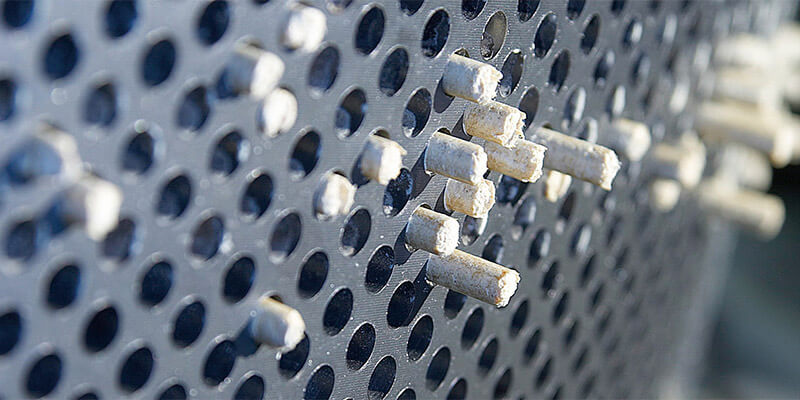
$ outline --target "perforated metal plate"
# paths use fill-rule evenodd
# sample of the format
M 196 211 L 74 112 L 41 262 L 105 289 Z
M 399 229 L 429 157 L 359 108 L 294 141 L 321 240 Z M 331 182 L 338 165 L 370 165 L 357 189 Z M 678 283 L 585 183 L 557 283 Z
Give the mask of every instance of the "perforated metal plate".
M 464 230 L 460 248 L 519 270 L 523 281 L 509 306 L 500 310 L 424 282 L 425 252 L 408 252 L 401 235 L 410 212 L 423 203 L 440 210 L 444 178 L 423 173 L 420 158 L 430 135 L 441 127 L 463 138 L 459 120 L 466 102 L 445 96 L 438 85 L 447 55 L 461 49 L 504 70 L 499 100 L 525 110 L 531 128 L 545 125 L 601 143 L 611 115 L 646 121 L 657 140 L 671 140 L 691 125 L 691 112 L 684 112 L 679 91 L 688 90 L 688 110 L 694 106 L 715 38 L 736 30 L 775 25 L 786 2 L 518 1 L 309 1 L 328 15 L 327 41 L 313 54 L 286 51 L 279 43 L 279 25 L 287 16 L 287 3 L 171 1 L 126 3 L 86 2 L 4 1 L 0 54 L 0 159 L 7 170 L 25 140 L 45 122 L 74 136 L 87 169 L 121 187 L 125 196 L 119 228 L 98 244 L 76 227 L 54 235 L 46 212 L 66 184 L 56 175 L 21 184 L 4 174 L 0 196 L 1 263 L 0 272 L 0 397 L 283 398 L 434 398 L 651 397 L 659 391 L 659 379 L 672 361 L 683 314 L 692 302 L 695 276 L 706 241 L 703 220 L 688 197 L 667 215 L 649 211 L 645 189 L 649 171 L 627 161 L 609 194 L 580 181 L 573 184 L 567 196 L 554 205 L 543 200 L 541 183 L 525 185 L 492 172 L 489 177 L 498 187 L 498 203 L 484 224 L 456 214 Z M 295 127 L 275 139 L 266 138 L 258 129 L 258 102 L 246 97 L 228 97 L 218 80 L 237 40 L 251 40 L 282 57 L 287 67 L 281 85 L 296 95 L 300 111 Z M 286 355 L 252 342 L 245 330 L 259 295 L 273 295 L 303 313 L 308 339 Z M 403 176 L 386 188 L 356 176 L 357 157 L 368 134 L 381 129 L 408 150 Z M 349 216 L 322 221 L 312 213 L 312 193 L 327 171 L 340 171 L 359 184 L 355 205 Z

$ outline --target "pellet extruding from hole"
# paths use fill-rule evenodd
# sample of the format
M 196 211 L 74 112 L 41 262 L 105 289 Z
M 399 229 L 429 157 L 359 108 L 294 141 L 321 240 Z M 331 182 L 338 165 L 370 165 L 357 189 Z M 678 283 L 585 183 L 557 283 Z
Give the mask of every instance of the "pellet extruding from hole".
M 651 146 L 651 138 L 650 131 L 646 124 L 640 122 L 622 118 L 616 118 L 612 123 L 606 136 L 610 147 L 618 153 L 623 155 L 629 160 L 636 162 L 641 160 Z
M 407 224 L 405 235 L 406 244 L 411 248 L 423 250 L 436 255 L 447 255 L 452 253 L 458 245 L 459 231 L 459 225 L 457 220 L 451 217 L 423 207 L 418 207 L 411 215 Z
M 327 30 L 326 19 L 325 14 L 320 10 L 316 8 L 302 5 L 294 5 L 291 10 L 283 25 L 281 37 L 281 43 L 290 50 L 300 50 L 306 52 L 311 52 L 315 51 L 323 40 Z
M 765 77 L 763 72 L 752 68 L 741 68 L 724 68 L 715 72 L 713 92 L 713 97 L 718 100 L 739 102 L 766 109 L 777 109 L 782 107 L 782 81 Z
M 492 181 L 485 179 L 476 185 L 472 185 L 451 179 L 448 179 L 444 193 L 444 200 L 446 208 L 477 218 L 485 218 L 495 203 L 495 187 Z
M 280 57 L 270 52 L 262 50 L 250 44 L 238 44 L 236 48 L 232 59 L 227 68 L 228 79 L 234 91 L 238 93 L 247 94 L 258 99 L 263 99 L 273 91 L 282 77 L 285 67 Z
M 468 105 L 464 113 L 463 122 L 464 131 L 471 136 L 481 138 L 498 144 L 504 146 L 510 146 L 522 132 L 524 126 L 525 114 L 516 108 L 511 106 L 494 101 L 490 101 L 485 103 Z
M 402 158 L 406 154 L 406 150 L 396 142 L 376 135 L 370 135 L 368 138 L 361 156 L 360 167 L 361 173 L 368 178 L 373 180 L 382 185 L 386 185 L 400 174 L 403 164 Z
M 520 278 L 519 274 L 514 270 L 456 249 L 450 256 L 429 256 L 426 268 L 426 280 L 448 288 L 454 291 L 499 307 L 505 307 L 517 289 Z
M 426 172 L 439 174 L 469 184 L 477 184 L 482 181 L 483 176 L 487 169 L 487 154 L 480 145 L 463 140 L 441 132 L 436 132 L 432 136 L 424 155 L 424 164 Z
M 773 169 L 768 159 L 764 154 L 753 149 L 745 146 L 734 144 L 729 144 L 724 147 L 720 153 L 719 161 L 716 173 L 716 177 L 731 183 L 731 184 L 761 191 L 765 191 L 769 188 L 772 181 L 772 177 Z
M 478 103 L 485 103 L 495 98 L 498 84 L 503 75 L 494 67 L 488 64 L 455 54 L 451 54 L 445 67 L 444 73 L 441 82 L 443 91 L 448 95 L 458 97 Z
M 123 199 L 122 192 L 116 185 L 91 175 L 86 175 L 67 189 L 64 196 L 63 210 L 64 216 L 67 220 L 76 222 L 83 226 L 87 234 L 92 240 L 100 241 L 118 225 L 120 209 Z
M 258 299 L 258 305 L 251 328 L 251 333 L 256 342 L 278 348 L 282 351 L 288 351 L 294 348 L 303 338 L 306 327 L 303 319 L 300 313 L 296 310 L 280 302 L 265 296 Z
M 543 162 L 543 167 L 564 173 L 576 178 L 595 184 L 606 190 L 610 190 L 613 181 L 621 166 L 618 157 L 611 149 L 566 135 L 546 128 L 539 128 L 530 140 L 547 148 Z
M 780 197 L 756 191 L 736 187 L 723 182 L 703 182 L 697 189 L 700 205 L 709 213 L 731 221 L 745 229 L 753 232 L 764 239 L 770 239 L 776 236 L 781 229 L 785 218 L 785 206 Z
M 648 187 L 648 194 L 651 207 L 656 210 L 662 212 L 667 212 L 673 209 L 679 200 L 681 195 L 682 187 L 681 183 L 675 180 L 669 179 L 656 179 L 651 181 Z
M 345 176 L 334 173 L 329 173 L 324 176 L 314 194 L 314 208 L 316 213 L 324 219 L 346 214 L 349 212 L 353 204 L 356 189 Z
M 706 160 L 704 146 L 702 149 L 695 147 L 694 149 L 678 144 L 659 143 L 653 149 L 647 161 L 657 176 L 665 179 L 678 181 L 682 185 L 687 188 L 694 188 L 699 182 L 702 176 Z
M 544 146 L 522 139 L 518 139 L 509 147 L 505 147 L 496 143 L 486 141 L 484 145 L 485 150 L 488 158 L 487 163 L 489 169 L 514 178 L 524 182 L 536 182 L 542 175 L 542 168 L 546 150 Z
M 298 110 L 297 100 L 293 94 L 287 90 L 281 88 L 277 88 L 270 93 L 264 100 L 261 110 L 261 116 L 262 132 L 268 137 L 273 138 L 288 131 L 295 124 L 297 116 Z
M 60 173 L 62 178 L 68 182 L 73 182 L 81 178 L 84 174 L 83 167 L 83 163 L 77 145 L 73 136 L 68 133 L 52 127 L 48 125 L 44 125 L 38 130 L 34 136 L 36 141 L 50 148 L 57 154 L 60 159 Z
M 571 176 L 552 170 L 546 170 L 544 173 L 544 196 L 546 200 L 554 203 L 565 196 L 571 184 L 572 180 Z

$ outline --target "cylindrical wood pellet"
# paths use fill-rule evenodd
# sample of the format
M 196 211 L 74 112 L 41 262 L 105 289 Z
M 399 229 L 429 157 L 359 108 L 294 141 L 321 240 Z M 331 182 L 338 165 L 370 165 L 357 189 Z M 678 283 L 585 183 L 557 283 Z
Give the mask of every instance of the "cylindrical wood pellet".
M 403 164 L 402 157 L 406 154 L 406 150 L 396 142 L 376 135 L 370 135 L 368 138 L 361 156 L 360 167 L 361 172 L 364 176 L 377 182 L 382 185 L 387 185 L 390 180 L 394 179 L 400 174 Z
M 87 236 L 96 241 L 102 240 L 118 225 L 120 208 L 123 200 L 122 192 L 116 185 L 91 175 L 86 175 L 65 191 L 63 207 L 63 217 L 68 220 L 80 223 L 85 229 Z
M 564 196 L 565 196 L 572 182 L 572 178 L 568 175 L 552 170 L 546 170 L 544 173 L 544 195 L 545 199 L 551 202 L 556 202 Z
M 605 147 L 565 135 L 547 128 L 540 128 L 530 140 L 548 148 L 542 163 L 544 167 L 558 171 L 579 179 L 595 184 L 606 190 L 610 190 L 613 181 L 621 166 L 617 155 L 611 150 Z
M 477 218 L 485 218 L 495 203 L 495 187 L 491 180 L 485 179 L 476 185 L 472 185 L 451 179 L 449 178 L 445 188 L 444 197 L 445 206 L 449 209 Z
M 651 136 L 648 126 L 642 123 L 623 118 L 617 118 L 611 125 L 605 137 L 610 148 L 614 149 L 618 153 L 624 155 L 627 159 L 635 162 L 641 160 L 649 148 L 651 143 Z
M 325 13 L 316 8 L 297 4 L 293 6 L 291 11 L 283 26 L 281 37 L 281 43 L 290 50 L 300 50 L 306 52 L 312 52 L 316 50 L 324 38 L 327 29 Z
M 541 177 L 542 171 L 543 161 L 545 157 L 546 148 L 538 144 L 522 139 L 517 139 L 509 148 L 492 142 L 487 142 L 483 145 L 488 157 L 487 164 L 488 168 L 493 171 L 498 172 L 524 182 L 535 182 Z
M 656 210 L 662 212 L 667 212 L 673 209 L 679 200 L 682 188 L 680 182 L 670 179 L 655 179 L 648 185 L 648 194 L 651 207 Z
M 277 88 L 270 93 L 266 98 L 261 109 L 261 120 L 262 130 L 265 135 L 269 137 L 275 137 L 289 130 L 295 123 L 297 116 L 297 101 L 294 95 L 290 92 L 281 88 Z
M 430 253 L 440 255 L 446 255 L 452 253 L 458 245 L 459 233 L 459 225 L 457 220 L 451 217 L 423 207 L 418 207 L 411 215 L 407 224 L 405 234 L 406 244 L 412 248 L 424 250 Z
M 424 155 L 424 164 L 426 172 L 438 174 L 470 184 L 477 184 L 482 180 L 487 168 L 487 154 L 481 146 L 437 131 L 431 137 Z
M 492 66 L 457 54 L 452 54 L 448 59 L 441 82 L 442 88 L 446 94 L 479 103 L 484 103 L 493 99 L 496 95 L 496 90 L 499 82 L 502 77 L 502 73 Z
M 426 268 L 426 280 L 498 307 L 505 307 L 516 290 L 521 276 L 514 270 L 456 249 L 450 256 L 430 256 Z
M 336 173 L 329 173 L 324 176 L 314 194 L 314 200 L 313 200 L 315 212 L 323 219 L 346 214 L 350 211 L 353 203 L 356 190 L 355 186 L 345 177 Z
M 682 146 L 660 143 L 654 147 L 650 157 L 648 157 L 647 162 L 651 167 L 655 174 L 664 179 L 675 180 L 681 183 L 684 187 L 691 188 L 695 187 L 699 182 L 702 177 L 703 171 L 705 167 L 705 154 L 699 154 Z
M 731 221 L 742 227 L 755 233 L 765 239 L 771 239 L 779 233 L 785 218 L 785 206 L 780 197 L 746 189 L 735 188 L 724 183 L 713 182 L 715 183 L 703 182 L 697 189 L 700 203 L 705 211 Z
M 296 310 L 286 305 L 271 298 L 265 296 L 258 299 L 258 306 L 251 327 L 251 333 L 255 341 L 272 347 L 276 347 L 283 351 L 288 351 L 292 349 L 303 339 L 305 330 L 305 323 L 300 313 Z
M 522 132 L 524 125 L 525 114 L 514 107 L 494 101 L 490 101 L 483 104 L 478 104 L 468 105 L 464 113 L 463 120 L 464 131 L 468 134 L 474 137 L 478 137 L 505 146 L 510 146 Z
M 284 64 L 280 57 L 270 52 L 265 51 L 249 44 L 241 44 L 236 47 L 234 55 L 226 70 L 227 78 L 233 90 L 239 93 L 248 94 L 257 99 L 263 99 L 276 87 L 284 72 Z

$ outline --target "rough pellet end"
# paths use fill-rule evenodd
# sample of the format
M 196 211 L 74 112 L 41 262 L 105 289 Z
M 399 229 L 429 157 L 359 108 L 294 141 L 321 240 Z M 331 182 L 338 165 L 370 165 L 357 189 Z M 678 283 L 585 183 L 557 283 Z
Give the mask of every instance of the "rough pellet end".
M 396 142 L 376 135 L 371 135 L 368 139 L 361 157 L 360 165 L 361 173 L 368 178 L 374 180 L 382 185 L 386 185 L 400 174 L 403 164 L 402 157 L 406 154 L 406 150 Z
M 546 147 L 523 139 L 516 139 L 510 147 L 505 147 L 499 144 L 491 142 L 485 142 L 484 147 L 487 154 L 487 164 L 490 170 L 495 171 L 514 178 L 524 182 L 536 182 L 542 175 L 542 170 L 543 162 L 545 157 Z
M 544 195 L 545 199 L 551 202 L 556 202 L 565 196 L 572 182 L 572 178 L 568 175 L 552 170 L 546 170 L 544 174 Z
M 502 77 L 502 73 L 492 66 L 457 54 L 451 54 L 446 65 L 442 80 L 442 88 L 447 95 L 458 97 L 478 103 L 484 103 L 490 101 L 496 96 L 496 92 L 499 82 Z
M 288 351 L 292 349 L 303 339 L 305 330 L 305 323 L 300 313 L 296 310 L 286 305 L 271 298 L 264 296 L 258 300 L 258 308 L 253 322 L 251 326 L 251 333 L 256 342 L 279 348 L 282 351 Z
M 495 185 L 489 180 L 485 179 L 476 185 L 470 185 L 449 178 L 445 188 L 444 197 L 445 205 L 448 209 L 459 212 L 477 218 L 485 218 L 495 203 Z
M 416 249 L 420 249 L 436 255 L 447 255 L 452 253 L 458 245 L 459 233 L 459 225 L 457 220 L 451 217 L 423 207 L 418 207 L 409 218 L 406 228 L 405 236 L 407 245 L 412 248 Z
M 315 211 L 320 217 L 324 219 L 346 214 L 349 212 L 353 204 L 356 190 L 355 186 L 345 177 L 336 173 L 330 173 L 323 177 L 314 195 L 314 207 Z
M 278 88 L 271 92 L 264 101 L 261 111 L 262 132 L 269 137 L 277 137 L 278 135 L 287 131 L 293 126 L 296 120 L 298 111 L 297 101 L 294 95 L 286 89 Z
M 517 289 L 520 278 L 519 274 L 514 270 L 456 249 L 450 256 L 430 256 L 426 268 L 426 280 L 448 288 L 452 290 L 499 307 L 506 306 Z
M 483 180 L 483 176 L 487 170 L 487 154 L 480 145 L 463 140 L 441 132 L 437 132 L 432 135 L 424 154 L 424 167 L 427 172 L 438 174 L 470 184 L 477 184 Z
M 468 105 L 464 113 L 463 122 L 464 131 L 471 136 L 482 138 L 488 141 L 494 142 L 504 146 L 510 146 L 521 132 L 524 126 L 525 114 L 514 107 L 494 101 L 489 101 L 483 104 L 478 104 Z
M 298 5 L 293 8 L 285 22 L 281 38 L 282 44 L 289 49 L 310 52 L 315 51 L 323 40 L 327 30 L 326 19 L 325 14 L 317 8 L 300 5 Z
M 640 122 L 622 118 L 618 118 L 613 122 L 609 140 L 612 144 L 612 147 L 630 160 L 635 162 L 641 160 L 651 145 L 651 138 L 650 131 L 646 124 Z

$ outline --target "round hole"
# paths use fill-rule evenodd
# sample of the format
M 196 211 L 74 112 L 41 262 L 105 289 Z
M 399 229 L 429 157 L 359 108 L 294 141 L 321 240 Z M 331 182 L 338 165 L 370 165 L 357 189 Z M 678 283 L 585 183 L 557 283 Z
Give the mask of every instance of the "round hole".
M 567 4 L 567 14 L 568 18 L 573 19 L 573 20 L 579 17 L 583 10 L 586 4 L 586 0 L 569 0 Z
M 166 297 L 172 287 L 173 279 L 173 270 L 171 265 L 163 260 L 152 265 L 141 278 L 140 287 L 139 300 L 147 306 L 154 306 L 162 302 Z
M 197 131 L 204 125 L 210 115 L 211 109 L 209 94 L 204 87 L 200 86 L 193 89 L 187 93 L 178 109 L 176 119 L 179 127 L 190 131 Z
M 5 121 L 11 118 L 16 110 L 16 104 L 17 86 L 15 82 L 9 79 L 0 79 L 0 121 Z
M 119 382 L 120 386 L 124 391 L 132 393 L 142 388 L 148 382 L 154 366 L 154 360 L 153 353 L 146 346 L 135 351 L 127 357 L 119 373 Z
M 112 38 L 119 38 L 127 34 L 133 28 L 138 17 L 136 2 L 131 0 L 115 0 L 110 2 L 105 14 L 105 29 L 107 34 Z
M 206 219 L 201 223 L 197 227 L 194 231 L 192 237 L 191 252 L 196 256 L 204 260 L 210 259 L 216 255 L 222 242 L 224 235 L 224 222 L 219 216 L 213 216 Z
M 620 115 L 624 111 L 626 104 L 626 90 L 624 86 L 617 86 L 614 90 L 609 97 L 607 104 L 606 110 L 612 118 Z
M 610 70 L 612 69 L 615 63 L 615 54 L 609 49 L 602 57 L 598 62 L 594 70 L 593 76 L 595 83 L 599 88 L 605 86 Z
M 397 48 L 389 54 L 382 65 L 379 77 L 379 88 L 386 96 L 393 96 L 402 86 L 406 79 L 409 66 L 409 59 L 407 51 L 402 48 Z
M 511 232 L 513 240 L 519 240 L 526 229 L 534 222 L 537 208 L 535 197 L 531 196 L 525 199 L 520 205 L 515 213 L 514 219 Z
M 552 364 L 552 358 L 548 358 L 542 367 L 537 375 L 534 383 L 537 390 L 541 388 L 548 379 L 549 377 Z
M 397 400 L 416 400 L 416 395 L 415 391 L 411 388 L 406 388 L 398 395 Z
M 320 96 L 331 88 L 338 74 L 340 59 L 339 51 L 334 46 L 328 46 L 319 52 L 312 62 L 310 68 L 308 75 L 308 84 L 311 88 L 312 95 Z
M 587 141 L 594 144 L 597 140 L 598 132 L 598 126 L 597 121 L 592 118 L 588 118 L 584 126 L 579 133 L 578 136 L 581 139 Z
M 318 251 L 307 257 L 301 268 L 298 281 L 298 291 L 302 298 L 310 298 L 316 295 L 322 289 L 327 277 L 329 266 L 329 260 L 326 254 L 322 251 Z
M 117 262 L 122 262 L 127 260 L 132 253 L 136 237 L 136 228 L 134 222 L 129 219 L 124 219 L 118 223 L 117 227 L 108 234 L 102 243 L 102 253 L 104 257 L 109 258 Z
M 539 6 L 541 0 L 518 0 L 517 6 L 517 10 L 520 22 L 525 22 L 529 20 L 535 13 Z
M 221 39 L 228 27 L 230 19 L 230 11 L 227 1 L 221 0 L 215 0 L 207 5 L 204 11 L 198 20 L 196 30 L 197 35 L 200 41 L 205 45 L 211 45 Z
M 597 42 L 599 36 L 600 26 L 600 20 L 598 16 L 594 15 L 589 21 L 584 29 L 581 40 L 580 45 L 581 48 L 584 53 L 587 54 L 593 49 Z
M 337 108 L 336 113 L 335 126 L 338 136 L 344 138 L 348 137 L 355 133 L 361 125 L 367 111 L 368 107 L 365 93 L 360 89 L 354 89 L 346 95 Z
M 469 315 L 462 331 L 461 338 L 461 345 L 466 351 L 473 347 L 480 335 L 484 324 L 484 313 L 481 307 L 476 307 Z
M 519 110 L 526 114 L 526 117 L 524 121 L 524 129 L 528 129 L 532 124 L 537 112 L 539 103 L 539 94 L 537 90 L 533 85 L 532 87 L 527 88 L 520 100 L 519 106 Z
M 462 0 L 462 4 L 461 6 L 462 12 L 466 19 L 471 20 L 477 17 L 483 9 L 486 3 L 486 0 Z
M 304 400 L 325 400 L 329 399 L 332 393 L 335 381 L 335 376 L 334 371 L 329 365 L 323 365 L 317 369 L 309 379 L 304 391 Z
M 18 29 L 27 24 L 32 19 L 34 8 L 34 4 L 33 0 L 6 0 L 3 5 L 3 20 L 9 28 Z
M 638 85 L 644 82 L 648 79 L 650 72 L 651 64 L 649 59 L 646 54 L 642 53 L 637 59 L 633 66 L 631 70 L 631 80 L 634 84 Z
M 70 74 L 77 65 L 80 57 L 80 52 L 74 39 L 71 34 L 65 34 L 53 40 L 48 47 L 44 57 L 44 72 L 50 79 L 54 80 L 64 78 Z
M 390 356 L 386 356 L 377 364 L 372 373 L 368 386 L 368 398 L 371 400 L 377 400 L 382 399 L 387 395 L 394 383 L 396 372 L 396 361 Z
M 585 287 L 590 280 L 591 280 L 594 275 L 595 271 L 595 256 L 592 256 L 584 265 L 581 271 L 579 282 L 581 288 Z
M 529 267 L 533 267 L 534 266 L 549 254 L 551 241 L 551 237 L 550 233 L 544 230 L 540 230 L 536 235 L 530 246 L 527 262 Z
M 80 269 L 74 265 L 67 265 L 60 268 L 51 276 L 48 287 L 48 291 L 46 299 L 47 304 L 54 309 L 61 309 L 70 305 L 74 302 L 78 295 L 80 287 L 81 276 Z
M 346 355 L 346 363 L 348 368 L 352 370 L 359 370 L 368 360 L 372 353 L 376 339 L 374 327 L 368 323 L 364 323 L 352 336 L 348 345 Z
M 353 302 L 353 294 L 349 289 L 345 288 L 338 291 L 332 296 L 327 305 L 323 317 L 323 327 L 327 335 L 333 336 L 339 333 L 345 326 L 349 320 L 352 312 Z
M 569 305 L 569 293 L 564 291 L 560 296 L 554 308 L 552 314 L 552 320 L 553 324 L 556 324 L 562 320 L 568 309 Z
M 544 57 L 549 51 L 554 43 L 557 30 L 557 25 L 556 23 L 557 19 L 555 14 L 551 13 L 544 17 L 540 24 L 534 37 L 534 54 L 538 57 Z
M 626 49 L 629 49 L 637 45 L 640 41 L 642 36 L 643 28 L 642 23 L 635 19 L 630 22 L 626 28 L 623 38 L 623 44 Z
M 509 96 L 517 86 L 522 76 L 524 64 L 524 57 L 520 50 L 513 50 L 506 58 L 502 67 L 501 71 L 503 75 L 499 83 L 499 94 L 504 97 Z
M 256 219 L 262 216 L 271 203 L 273 191 L 273 185 L 272 180 L 269 175 L 263 174 L 259 174 L 256 178 L 251 180 L 243 194 L 240 203 L 240 211 L 249 218 Z
M 567 127 L 569 127 L 582 119 L 584 113 L 586 102 L 586 91 L 581 87 L 577 87 L 572 93 L 568 99 L 563 112 L 564 114 L 564 121 Z
M 545 295 L 549 295 L 557 286 L 562 279 L 560 272 L 558 263 L 556 261 L 547 267 L 547 268 L 542 279 L 541 288 Z
M 591 294 L 590 299 L 590 304 L 589 311 L 593 312 L 597 309 L 598 305 L 602 302 L 604 294 L 604 286 L 601 282 Z
M 507 30 L 507 22 L 504 12 L 498 11 L 491 17 L 485 26 L 480 43 L 480 51 L 483 58 L 488 60 L 497 55 L 504 43 Z
M 538 353 L 539 348 L 542 340 L 541 337 L 542 336 L 541 332 L 538 328 L 531 336 L 528 340 L 523 350 L 523 354 L 524 358 L 526 364 L 530 362 Z
M 410 334 L 406 348 L 409 359 L 413 361 L 419 360 L 424 354 L 431 342 L 434 328 L 433 320 L 430 316 L 426 315 L 417 321 Z
M 222 293 L 225 300 L 231 303 L 235 303 L 240 301 L 249 293 L 255 278 L 255 262 L 249 257 L 244 256 L 238 259 L 230 266 L 225 274 L 224 280 L 224 284 Z
M 474 218 L 470 216 L 466 216 L 461 226 L 460 237 L 462 242 L 467 245 L 470 245 L 475 242 L 480 235 L 484 232 L 486 226 L 487 220 L 486 218 Z
M 406 281 L 399 285 L 395 290 L 389 302 L 387 313 L 387 321 L 390 327 L 396 328 L 407 325 L 410 321 L 414 308 L 414 304 L 416 293 L 413 283 Z
M 528 184 L 515 179 L 509 176 L 503 175 L 500 182 L 497 186 L 496 193 L 496 199 L 497 203 L 503 205 L 508 204 L 515 205 L 521 198 L 524 194 Z
M 450 24 L 449 16 L 445 11 L 440 9 L 431 15 L 427 21 L 424 28 L 421 43 L 423 55 L 430 58 L 434 57 L 441 52 L 445 45 L 449 36 Z
M 502 263 L 502 259 L 504 251 L 504 245 L 503 238 L 498 234 L 496 234 L 490 238 L 483 250 L 481 257 L 489 261 L 496 263 Z
M 263 378 L 257 375 L 252 375 L 239 385 L 234 395 L 234 400 L 263 400 L 266 389 L 266 384 Z
M 580 256 L 586 253 L 589 247 L 591 239 L 591 227 L 588 225 L 582 225 L 576 232 L 573 238 L 571 248 L 572 252 L 574 256 Z
M 211 157 L 210 164 L 210 169 L 214 172 L 223 176 L 227 176 L 234 172 L 239 167 L 240 163 L 245 161 L 248 155 L 249 145 L 247 140 L 236 130 L 227 134 L 218 141 L 214 147 Z
M 200 301 L 196 301 L 182 308 L 173 323 L 172 339 L 175 344 L 180 347 L 187 347 L 196 341 L 202 332 L 205 322 L 205 307 Z
M 493 338 L 486 344 L 479 358 L 478 363 L 478 371 L 481 376 L 484 376 L 488 374 L 496 362 L 499 351 L 499 345 L 497 339 Z
M 142 76 L 145 83 L 150 86 L 156 86 L 162 83 L 168 79 L 172 71 L 177 58 L 177 53 L 175 47 L 170 40 L 165 39 L 158 42 L 151 46 L 144 57 L 142 67 Z
M 18 312 L 14 311 L 10 311 L 3 314 L 0 318 L 0 356 L 6 355 L 15 348 L 21 338 L 23 329 L 22 320 Z
M 613 0 L 611 4 L 611 9 L 612 13 L 619 15 L 623 10 L 625 6 L 626 2 L 625 0 Z M 688 4 L 688 2 L 684 2 L 684 4 Z
M 84 107 L 83 119 L 87 123 L 93 125 L 110 126 L 116 117 L 117 111 L 117 105 L 116 90 L 112 84 L 107 83 L 97 87 L 93 88 L 86 100 Z
M 373 253 L 368 263 L 365 278 L 365 288 L 369 291 L 375 293 L 381 290 L 387 283 L 390 279 L 395 262 L 395 257 L 394 250 L 389 246 L 382 246 Z
M 84 346 L 91 352 L 98 352 L 103 350 L 111 344 L 117 335 L 119 327 L 119 317 L 115 307 L 108 306 L 95 313 L 88 323 L 84 332 Z
M 410 16 L 416 13 L 421 7 L 424 1 L 425 0 L 400 0 L 399 5 L 402 12 L 407 15 Z
M 147 131 L 135 134 L 128 143 L 122 155 L 122 167 L 125 171 L 140 175 L 146 173 L 150 168 L 154 161 L 155 142 L 153 138 Z
M 353 0 L 328 0 L 328 9 L 333 13 L 339 13 L 346 9 L 352 4 Z M 271 1 L 269 0 L 256 0 L 254 1 L 264 2 Z
M 392 217 L 400 213 L 406 205 L 411 196 L 413 188 L 413 176 L 407 169 L 402 168 L 398 177 L 389 182 L 384 192 L 383 203 L 383 211 L 385 215 Z
M 456 317 L 459 313 L 463 307 L 466 301 L 466 296 L 460 293 L 450 290 L 448 290 L 444 303 L 444 313 L 447 318 L 452 319 Z
M 342 233 L 341 240 L 341 252 L 347 256 L 353 256 L 360 252 L 364 246 L 369 236 L 371 228 L 371 218 L 367 209 L 361 208 L 356 211 L 346 219 Z
M 408 137 L 415 137 L 420 134 L 428 121 L 431 111 L 432 99 L 428 90 L 424 88 L 417 89 L 407 102 L 403 113 L 402 122 L 403 133 Z
M 26 386 L 27 393 L 34 398 L 41 398 L 51 393 L 57 386 L 61 378 L 62 370 L 62 361 L 58 354 L 48 354 L 38 359 L 30 368 L 27 373 Z
M 548 84 L 558 90 L 562 88 L 566 80 L 569 73 L 571 63 L 569 54 L 566 50 L 562 50 L 558 55 L 552 65 L 548 79 Z
M 464 400 L 467 395 L 467 382 L 463 378 L 459 378 L 452 386 L 446 397 L 447 400 Z
M 301 136 L 294 146 L 289 163 L 289 168 L 291 176 L 295 180 L 304 178 L 314 169 L 319 159 L 321 151 L 321 139 L 319 134 L 314 131 L 308 131 Z
M 515 311 L 512 317 L 509 332 L 511 337 L 513 338 L 517 336 L 523 328 L 527 320 L 529 312 L 529 304 L 528 300 L 523 300 L 519 305 Z
M 498 400 L 503 399 L 507 397 L 513 381 L 513 374 L 511 369 L 506 369 L 502 375 L 497 381 L 494 388 L 493 393 L 493 399 Z
M 188 394 L 184 386 L 180 384 L 173 384 L 161 392 L 158 397 L 158 400 L 185 400 L 188 398 Z
M 426 372 L 425 380 L 425 384 L 428 389 L 432 391 L 436 390 L 440 386 L 446 375 L 449 369 L 451 358 L 450 350 L 446 347 L 442 347 L 436 352 L 431 361 Z
M 303 339 L 290 351 L 281 355 L 278 367 L 281 375 L 286 379 L 290 379 L 297 375 L 307 361 L 310 349 L 310 341 L 306 334 Z
M 182 215 L 188 206 L 192 196 L 191 183 L 188 177 L 184 175 L 179 175 L 171 180 L 162 187 L 158 202 L 156 208 L 157 213 L 168 218 L 173 219 L 177 218 Z
M 230 374 L 235 364 L 237 353 L 235 344 L 229 340 L 224 340 L 216 345 L 207 356 L 204 364 L 203 373 L 203 378 L 206 384 L 212 386 L 216 386 L 223 382 Z
M 362 17 L 358 24 L 354 41 L 356 50 L 361 54 L 366 55 L 370 53 L 377 47 L 381 40 L 384 32 L 385 17 L 383 11 L 377 7 L 373 7 L 367 12 Z
M 272 261 L 277 263 L 282 262 L 291 255 L 297 246 L 301 236 L 302 228 L 301 220 L 299 215 L 295 213 L 290 213 L 283 217 L 274 227 L 270 239 L 270 257 Z
M 578 335 L 579 327 L 580 325 L 578 321 L 572 320 L 569 324 L 568 328 L 565 330 L 563 338 L 563 344 L 565 349 L 569 350 L 574 342 Z

